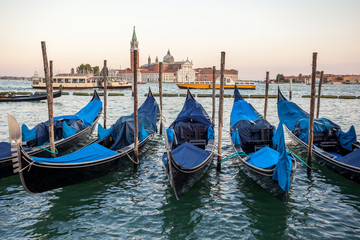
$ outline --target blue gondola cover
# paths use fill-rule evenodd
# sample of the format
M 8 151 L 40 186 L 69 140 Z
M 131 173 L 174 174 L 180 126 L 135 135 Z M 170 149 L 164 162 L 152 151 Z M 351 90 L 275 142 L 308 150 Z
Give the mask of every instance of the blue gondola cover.
M 263 147 L 250 156 L 247 162 L 252 165 L 261 168 L 266 169 L 270 169 L 274 167 L 278 162 L 280 153 L 268 147 Z
M 62 129 L 63 133 L 63 136 L 65 139 L 72 136 L 73 135 L 77 133 L 77 130 L 67 125 L 66 120 L 65 122 L 64 120 Z
M 6 142 L 0 142 L 0 159 L 7 158 L 7 157 L 11 157 L 11 147 L 10 143 Z
M 81 163 L 90 162 L 114 156 L 118 154 L 116 151 L 109 150 L 109 149 L 97 143 L 93 143 L 85 147 L 84 148 L 64 156 L 53 158 L 48 158 L 32 157 L 34 161 L 34 162 L 43 163 L 69 164 L 76 163 Z
M 207 159 L 210 154 L 210 152 L 206 151 L 191 144 L 187 142 L 185 142 L 171 151 L 173 157 L 175 161 L 181 168 L 182 169 L 190 169 L 195 167 L 199 165 Z
M 309 119 L 309 115 L 298 106 L 294 103 L 287 100 L 283 100 L 278 102 L 278 112 L 279 118 L 285 125 L 289 129 L 300 139 L 304 142 L 308 144 L 308 133 Z M 342 147 L 350 151 L 352 150 L 352 143 L 357 142 L 355 128 L 352 126 L 346 133 L 341 130 L 340 126 L 336 124 L 330 120 L 325 118 L 320 118 L 314 120 L 314 134 L 325 133 L 329 131 L 327 130 L 332 130 L 336 136 L 337 139 Z
M 77 132 L 83 130 L 86 126 L 91 126 L 96 117 L 100 111 L 102 107 L 102 102 L 99 100 L 92 100 L 82 109 L 74 115 L 67 115 L 55 117 L 53 118 L 54 124 L 54 135 L 55 141 L 59 140 L 64 138 L 63 131 L 63 121 L 70 127 L 76 130 Z M 36 125 L 33 129 L 29 130 L 25 124 L 22 125 L 22 133 L 23 141 L 28 141 L 32 140 L 36 138 L 37 140 L 37 145 L 42 145 L 47 142 L 49 142 L 49 138 L 48 121 Z
M 340 162 L 356 167 L 360 168 L 360 149 L 358 149 L 341 158 L 336 159 Z

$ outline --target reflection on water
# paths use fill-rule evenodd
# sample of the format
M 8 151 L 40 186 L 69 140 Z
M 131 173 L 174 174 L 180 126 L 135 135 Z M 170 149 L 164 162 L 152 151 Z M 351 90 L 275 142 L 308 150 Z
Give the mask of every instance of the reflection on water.
M 238 169 L 236 160 L 224 162 L 220 174 L 216 170 L 216 159 L 206 175 L 179 202 L 175 198 L 161 162 L 161 158 L 164 147 L 163 137 L 156 135 L 149 145 L 147 152 L 140 157 L 141 164 L 135 173 L 131 163 L 115 172 L 90 181 L 41 194 L 31 195 L 24 191 L 17 176 L 0 179 L 0 235 L 8 238 L 63 239 L 135 238 L 192 239 L 202 238 L 231 239 L 247 238 L 254 239 L 322 239 L 357 238 L 360 231 L 360 189 L 358 184 L 344 178 L 315 163 L 313 165 L 313 173 L 311 178 L 306 178 L 306 167 L 300 162 L 290 191 L 289 202 L 284 204 L 266 192 Z M 24 103 L 0 103 L 0 141 L 7 141 L 8 134 L 6 113 L 11 113 L 19 120 L 20 124 L 25 123 L 30 127 L 47 119 L 47 108 L 46 101 Z M 330 118 L 346 130 L 354 124 L 358 134 L 359 100 L 321 99 L 321 115 Z M 120 116 L 129 114 L 133 111 L 131 91 L 121 90 L 126 96 L 108 97 L 108 124 L 114 123 Z M 72 114 L 86 104 L 91 97 L 70 95 L 54 99 L 54 115 Z M 167 126 L 175 119 L 185 99 L 166 97 L 163 106 Z M 223 155 L 231 154 L 228 125 L 233 99 L 227 98 L 224 103 L 224 112 Z M 333 86 L 325 85 L 322 92 L 327 95 L 360 95 L 360 85 L 344 86 Z M 293 100 L 305 110 L 309 109 L 309 100 L 300 96 L 310 93 L 310 85 L 293 85 Z M 0 90 L 34 91 L 29 82 L 21 81 L 17 82 L 0 80 Z M 276 126 L 278 123 L 276 105 L 276 99 L 269 99 L 268 120 Z M 139 85 L 139 103 L 143 102 L 149 85 L 154 93 L 158 92 L 158 84 Z M 212 98 L 197 98 L 210 115 L 212 107 Z M 247 99 L 259 112 L 263 112 L 264 99 Z M 170 93 L 177 92 L 185 94 L 185 90 L 178 90 L 175 84 L 163 84 L 164 92 Z M 255 91 L 240 91 L 244 94 L 263 94 L 265 86 L 260 84 Z M 280 85 L 284 95 L 288 94 L 289 85 Z M 277 85 L 270 85 L 270 94 L 276 94 Z M 295 147 L 291 147 L 301 158 L 306 159 L 306 155 L 300 153 Z M 192 90 L 194 94 L 205 92 L 198 90 Z M 226 93 L 233 93 L 227 89 Z

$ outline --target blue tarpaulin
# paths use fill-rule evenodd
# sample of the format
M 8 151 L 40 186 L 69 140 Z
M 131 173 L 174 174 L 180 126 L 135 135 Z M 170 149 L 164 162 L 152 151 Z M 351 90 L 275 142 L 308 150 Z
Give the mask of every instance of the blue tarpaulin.
M 279 119 L 284 123 L 286 127 L 292 131 L 297 137 L 306 143 L 308 143 L 308 133 L 309 119 L 309 115 L 294 103 L 289 101 L 284 98 L 277 103 Z M 341 130 L 340 126 L 336 124 L 328 119 L 324 118 L 314 119 L 314 134 L 322 133 L 327 134 L 330 128 L 335 134 L 338 141 L 342 147 L 350 151 L 352 150 L 352 143 L 357 142 L 355 128 L 352 126 L 346 133 Z
M 70 132 L 65 130 L 65 133 L 67 137 L 76 133 L 82 130 L 87 126 L 91 126 L 93 122 L 96 118 L 102 108 L 102 104 L 101 100 L 94 99 L 78 112 L 74 115 L 68 115 L 58 116 L 53 118 L 54 124 L 54 137 L 55 141 L 59 140 L 64 138 L 63 131 L 63 122 L 66 122 L 67 126 L 77 131 L 76 132 L 72 130 Z M 29 141 L 34 139 L 38 140 L 36 142 L 37 145 L 42 145 L 47 142 L 49 142 L 49 133 L 48 126 L 49 122 L 47 121 L 36 125 L 33 129 L 28 129 L 24 123 L 22 126 L 22 135 L 23 141 Z
M 146 138 L 150 134 L 156 132 L 156 128 L 157 118 L 159 110 L 158 105 L 150 90 L 148 97 L 138 110 L 139 142 Z M 134 118 L 132 114 L 128 116 L 123 116 L 118 119 L 115 124 L 110 127 L 111 131 L 111 135 L 113 138 L 114 142 L 110 148 L 110 149 L 114 150 L 118 150 L 133 143 L 134 141 Z M 104 134 L 104 136 L 109 133 L 100 128 L 100 135 Z
M 190 93 L 189 92 L 181 112 L 178 115 L 175 121 L 171 124 L 170 128 L 173 128 L 178 122 L 191 121 L 201 123 L 207 126 L 213 126 L 212 122 L 211 122 L 207 113 L 204 109 L 201 104 L 196 101 Z
M 99 122 L 98 125 L 98 133 L 97 137 L 99 141 L 100 139 L 100 141 L 106 138 L 112 134 L 112 129 L 110 128 L 111 129 L 106 129 L 103 127 L 102 126 Z
M 231 113 L 230 120 L 231 127 L 233 127 L 238 121 L 242 119 L 247 120 L 254 121 L 258 119 L 260 119 L 259 118 L 256 112 L 252 106 L 242 98 L 236 85 L 235 84 L 234 95 L 235 97 Z
M 360 149 L 358 149 L 341 158 L 337 159 L 340 162 L 356 167 L 360 168 Z
M 7 157 L 11 157 L 11 147 L 10 143 L 6 142 L 0 142 L 0 159 L 7 158 Z
M 107 148 L 97 143 L 93 143 L 79 150 L 64 156 L 52 158 L 48 158 L 32 157 L 34 161 L 34 162 L 43 163 L 57 163 L 61 164 L 80 163 L 90 162 L 114 156 L 115 155 L 120 154 L 115 151 L 110 150 Z
M 63 132 L 63 136 L 65 139 L 72 136 L 73 135 L 77 133 L 77 130 L 67 125 L 67 124 L 64 120 L 63 125 L 63 129 L 62 127 Z
M 173 157 L 176 163 L 180 165 L 181 169 L 190 169 L 195 167 L 199 165 L 203 162 L 209 157 L 210 153 L 187 142 L 185 142 L 171 151 Z
M 252 165 L 261 168 L 266 169 L 270 169 L 276 165 L 278 161 L 279 157 L 279 153 L 275 150 L 272 149 L 268 147 L 263 147 L 250 156 L 247 162 Z
M 279 185 L 284 191 L 288 191 L 290 186 L 290 180 L 292 166 L 291 165 L 291 159 L 287 154 L 285 142 L 283 126 L 281 120 L 276 131 L 273 137 L 275 144 L 276 149 L 279 153 L 279 159 L 274 170 L 273 177 L 273 179 L 278 181 Z

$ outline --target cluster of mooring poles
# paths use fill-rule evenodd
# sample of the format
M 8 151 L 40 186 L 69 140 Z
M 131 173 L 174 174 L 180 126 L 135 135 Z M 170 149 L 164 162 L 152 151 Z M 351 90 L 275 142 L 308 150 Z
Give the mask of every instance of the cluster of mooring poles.
M 54 134 L 53 111 L 53 61 L 48 61 L 45 41 L 41 42 L 43 58 L 47 97 L 49 122 L 49 132 L 50 148 L 51 152 L 55 153 Z M 307 163 L 309 167 L 307 169 L 307 174 L 310 178 L 311 174 L 313 141 L 314 136 L 313 132 L 315 111 L 316 89 L 316 76 L 317 54 L 318 53 L 314 52 L 312 62 L 312 70 L 311 93 L 310 108 L 309 125 L 308 154 Z M 221 52 L 220 73 L 220 90 L 219 99 L 218 122 L 218 146 L 217 171 L 221 170 L 222 131 L 223 127 L 224 90 L 225 52 Z M 137 50 L 134 50 L 133 63 L 134 74 L 132 91 L 134 106 L 134 160 L 134 169 L 136 170 L 139 162 L 138 151 L 138 140 L 139 136 L 138 131 L 138 105 L 137 82 L 137 61 Z M 104 60 L 103 76 L 104 84 L 104 128 L 106 128 L 107 112 L 107 83 L 108 79 L 107 60 Z M 159 64 L 159 86 L 160 108 L 160 134 L 167 134 L 163 132 L 162 83 L 162 61 Z M 212 103 L 212 123 L 215 124 L 215 107 L 216 67 L 213 65 Z M 264 118 L 266 119 L 267 115 L 269 84 L 269 72 L 266 72 L 265 102 L 264 105 Z M 317 101 L 316 118 L 319 118 L 321 89 L 323 76 L 323 70 L 320 75 L 320 79 L 318 89 Z M 290 79 L 290 85 L 289 98 L 292 99 L 292 82 Z M 52 154 L 53 158 L 56 154 Z

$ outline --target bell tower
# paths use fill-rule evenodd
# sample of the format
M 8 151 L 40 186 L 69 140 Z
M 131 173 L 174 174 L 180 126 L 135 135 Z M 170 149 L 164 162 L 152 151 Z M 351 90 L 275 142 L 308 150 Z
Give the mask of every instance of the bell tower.
M 131 46 L 130 51 L 130 57 L 131 63 L 130 61 L 131 66 L 130 64 L 130 69 L 132 69 L 133 71 L 134 65 L 133 67 L 134 63 L 134 50 L 137 50 L 137 70 L 139 67 L 139 54 L 138 43 L 135 30 L 135 26 L 134 25 L 132 39 L 130 43 Z

